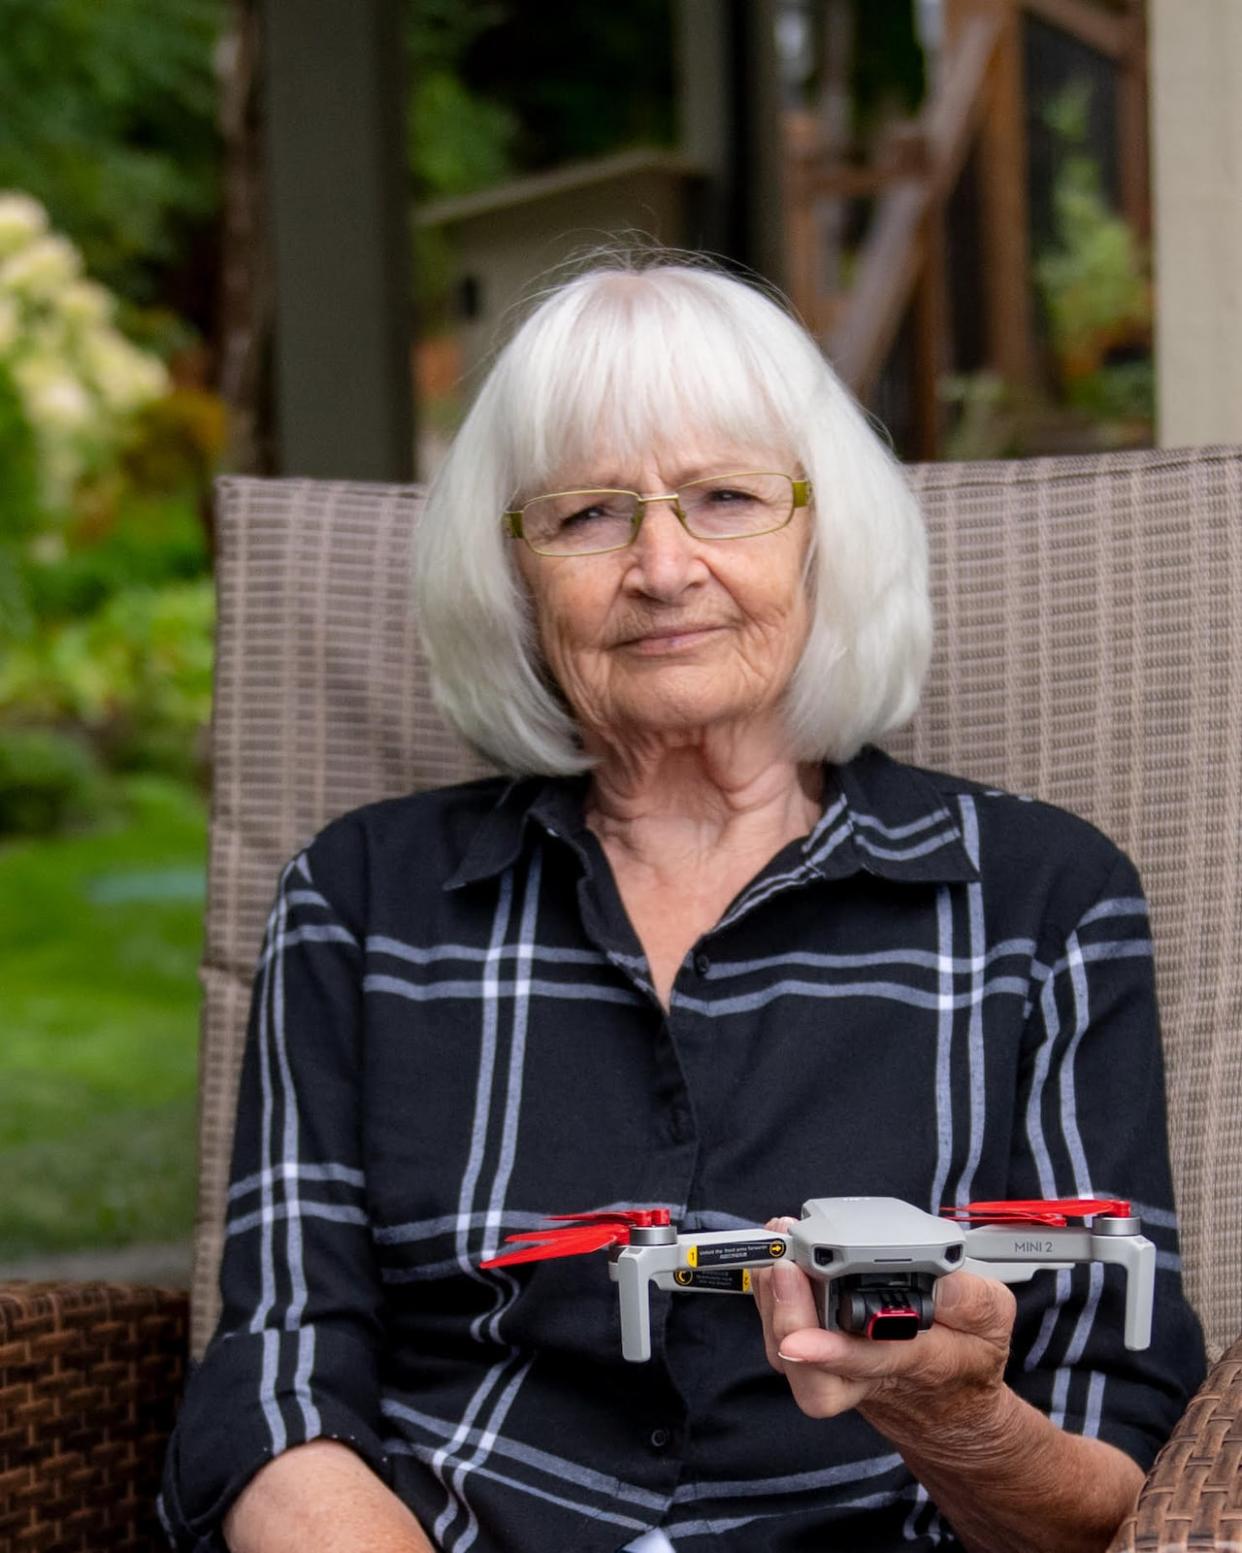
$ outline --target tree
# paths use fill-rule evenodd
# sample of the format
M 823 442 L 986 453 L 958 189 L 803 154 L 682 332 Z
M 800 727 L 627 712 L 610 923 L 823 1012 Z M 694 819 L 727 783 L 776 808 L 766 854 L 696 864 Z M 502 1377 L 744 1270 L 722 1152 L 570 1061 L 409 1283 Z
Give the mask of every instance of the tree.
M 132 302 L 148 304 L 166 295 L 169 271 L 181 265 L 191 235 L 213 221 L 219 197 L 214 48 L 226 14 L 223 0 L 0 0 L 0 103 L 0 189 L 19 189 L 45 204 L 53 223 L 82 250 L 88 271 Z

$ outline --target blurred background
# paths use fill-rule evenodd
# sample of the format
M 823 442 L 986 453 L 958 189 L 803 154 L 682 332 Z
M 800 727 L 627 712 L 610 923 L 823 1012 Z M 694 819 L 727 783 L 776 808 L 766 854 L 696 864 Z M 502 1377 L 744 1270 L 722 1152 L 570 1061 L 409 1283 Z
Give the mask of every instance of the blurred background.
M 430 476 L 478 380 L 492 335 L 542 277 L 595 246 L 652 239 L 709 252 L 779 284 L 905 460 L 1005 458 L 1238 437 L 1237 321 L 1193 326 L 1214 269 L 1239 248 L 1222 188 L 1241 177 L 1232 87 L 1242 56 L 1235 0 L 635 0 L 623 5 L 513 0 L 0 0 L 0 689 L 0 1172 L 0 1273 L 187 1280 L 192 1222 L 200 928 L 211 777 L 206 754 L 212 671 L 211 480 L 221 472 L 403 480 Z

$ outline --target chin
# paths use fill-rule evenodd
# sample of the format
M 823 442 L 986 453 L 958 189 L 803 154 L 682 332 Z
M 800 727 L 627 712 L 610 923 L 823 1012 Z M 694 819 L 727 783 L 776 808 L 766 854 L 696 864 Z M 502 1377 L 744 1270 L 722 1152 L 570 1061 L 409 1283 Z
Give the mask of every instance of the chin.
M 752 703 L 726 698 L 705 698 L 700 696 L 683 699 L 672 698 L 656 707 L 647 702 L 623 708 L 618 719 L 618 726 L 638 736 L 648 735 L 664 737 L 683 736 L 689 743 L 715 726 L 743 722 L 758 716 L 761 710 Z

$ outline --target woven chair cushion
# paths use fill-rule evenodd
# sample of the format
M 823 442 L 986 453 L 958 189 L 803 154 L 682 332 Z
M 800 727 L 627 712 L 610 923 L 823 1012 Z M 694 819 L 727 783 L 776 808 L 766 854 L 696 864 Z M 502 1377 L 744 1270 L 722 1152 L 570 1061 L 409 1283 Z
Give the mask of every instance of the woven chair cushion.
M 1242 1137 L 1242 908 L 1239 903 L 1242 765 L 1242 449 L 1203 449 L 1022 462 L 912 468 L 930 528 L 939 640 L 919 717 L 887 743 L 896 755 L 1060 803 L 1097 823 L 1136 859 L 1151 898 L 1169 1074 L 1171 1129 L 1188 1283 L 1215 1356 L 1242 1328 Z M 218 645 L 212 747 L 214 766 L 200 1112 L 201 1190 L 192 1299 L 194 1353 L 199 1355 L 214 1325 L 235 1097 L 251 977 L 280 866 L 331 817 L 371 799 L 470 778 L 487 769 L 444 727 L 432 705 L 409 602 L 411 543 L 421 495 L 409 487 L 228 478 L 217 486 Z

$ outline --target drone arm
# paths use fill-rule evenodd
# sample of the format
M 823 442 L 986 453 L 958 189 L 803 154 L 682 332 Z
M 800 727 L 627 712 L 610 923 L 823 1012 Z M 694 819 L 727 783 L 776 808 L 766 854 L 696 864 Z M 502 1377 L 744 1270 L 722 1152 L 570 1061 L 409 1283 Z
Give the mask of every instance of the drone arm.
M 1143 1236 L 1111 1237 L 1094 1235 L 1095 1259 L 1108 1263 L 1120 1264 L 1124 1269 L 1126 1277 L 1124 1340 L 1127 1349 L 1143 1350 L 1150 1345 L 1154 1297 L 1154 1278 L 1156 1266 L 1156 1250 L 1154 1244 Z
M 967 1257 L 959 1269 L 979 1276 L 991 1278 L 1006 1285 L 1030 1281 L 1036 1273 L 1046 1270 L 1068 1270 L 1075 1264 L 1071 1262 L 1055 1263 L 1041 1263 L 997 1262 Z
M 1096 1261 L 1123 1266 L 1126 1276 L 1124 1346 L 1133 1350 L 1146 1348 L 1150 1343 L 1155 1267 L 1155 1245 L 1140 1234 L 1114 1235 L 1079 1228 L 985 1225 L 966 1232 L 967 1257 L 963 1268 L 1010 1283 L 1027 1280 L 1040 1270 Z
M 658 1270 L 645 1264 L 650 1261 L 649 1248 L 628 1248 L 621 1252 L 614 1265 L 619 1297 L 623 1353 L 625 1360 L 633 1362 L 643 1362 L 651 1359 L 650 1305 L 648 1284 Z
M 695 1287 L 680 1285 L 674 1276 L 678 1273 L 768 1265 L 789 1250 L 786 1237 L 766 1230 L 706 1232 L 680 1235 L 674 1244 L 629 1244 L 615 1257 L 611 1272 L 618 1285 L 624 1359 L 640 1363 L 651 1358 L 649 1285 L 654 1281 L 666 1287 Z

